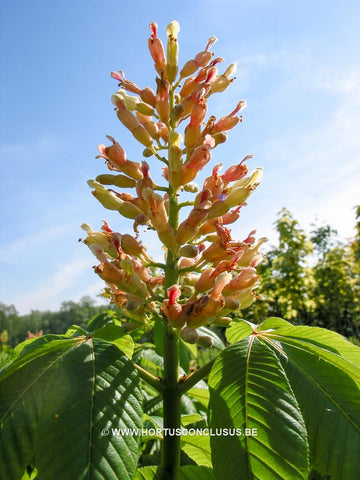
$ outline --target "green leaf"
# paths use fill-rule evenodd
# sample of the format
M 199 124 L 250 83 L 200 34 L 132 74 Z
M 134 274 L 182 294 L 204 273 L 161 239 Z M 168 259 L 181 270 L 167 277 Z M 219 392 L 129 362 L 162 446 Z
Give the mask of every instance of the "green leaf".
M 143 351 L 143 353 L 141 361 L 141 366 L 150 373 L 156 376 L 162 376 L 163 374 L 163 358 L 159 355 L 153 350 L 149 348 Z
M 293 338 L 297 344 L 300 344 L 307 348 L 318 347 L 324 352 L 327 350 L 340 356 L 346 359 L 357 367 L 358 372 L 360 369 L 360 348 L 353 344 L 337 333 L 319 327 L 297 326 L 293 326 L 289 324 L 288 327 L 284 327 L 273 333 L 285 337 L 288 343 Z
M 71 338 L 81 336 L 85 336 L 89 335 L 89 332 L 83 328 L 77 325 L 72 325 L 66 332 L 63 336 Z
M 110 324 L 116 324 L 117 320 L 117 316 L 115 312 L 111 310 L 106 311 L 98 313 L 88 321 L 86 326 L 89 331 L 93 332 L 98 329 Z
M 312 466 L 322 475 L 329 475 L 332 480 L 351 480 L 357 477 L 360 466 L 360 349 L 333 332 L 318 328 L 301 326 L 284 328 L 265 334 L 264 338 L 278 353 L 304 416 L 308 432 Z
M 158 410 L 162 407 L 162 403 L 163 399 L 161 394 L 154 397 L 152 397 L 144 401 L 143 406 L 143 411 L 149 415 L 150 415 Z
M 196 423 L 202 420 L 202 418 L 200 414 L 186 414 L 181 416 L 181 424 L 184 426 L 190 425 L 191 424 Z
M 192 357 L 196 359 L 198 355 L 198 351 L 197 346 L 196 344 L 190 344 L 186 342 L 183 341 L 180 336 L 179 341 L 180 339 L 180 348 L 186 347 L 185 348 L 192 356 Z
M 182 448 L 189 457 L 199 465 L 207 466 L 208 467 L 212 467 L 211 454 L 210 439 L 210 435 L 203 435 L 199 434 L 197 435 L 183 435 L 181 438 Z
M 282 327 L 293 327 L 290 323 L 283 319 L 278 317 L 269 317 L 263 322 L 259 325 L 258 330 L 274 329 Z
M 187 395 L 191 397 L 200 403 L 204 406 L 207 407 L 208 405 L 210 394 L 208 389 L 206 388 L 199 388 L 193 387 L 195 388 L 192 388 L 187 391 Z
M 27 340 L 18 345 L 17 356 L 14 361 L 7 365 L 4 369 L 0 371 L 0 379 L 3 380 L 12 373 L 33 360 L 39 357 L 63 348 L 69 347 L 69 348 L 80 341 L 84 341 L 87 337 L 67 339 L 64 335 L 47 335 L 39 337 L 33 339 Z
M 97 338 L 105 340 L 117 346 L 127 357 L 131 359 L 134 351 L 134 342 L 131 335 L 127 334 L 121 326 L 110 324 L 95 331 L 92 335 L 93 338 Z
M 176 473 L 172 475 L 167 474 L 161 467 L 151 466 L 140 468 L 136 473 L 134 480 L 215 480 L 211 469 L 206 467 L 200 466 L 187 465 L 176 469 Z
M 255 326 L 249 322 L 244 321 L 246 320 L 242 320 L 240 321 L 235 321 L 231 322 L 230 327 L 226 331 L 226 337 L 229 343 L 234 343 L 238 342 L 247 337 L 251 334 Z
M 115 346 L 102 340 L 84 337 L 58 340 L 51 337 L 39 337 L 39 349 L 34 349 L 34 342 L 25 348 L 29 350 L 9 366 L 0 377 L 0 452 L 1 478 L 5 480 L 21 479 L 26 467 L 30 465 L 38 469 L 37 480 L 101 479 L 112 480 L 118 479 L 131 480 L 135 474 L 139 451 L 139 438 L 129 435 L 111 436 L 111 428 L 142 428 L 141 390 L 138 375 L 130 360 Z
M 22 480 L 35 480 L 37 476 L 37 469 L 32 470 L 30 473 L 26 469 L 21 479 Z
M 283 369 L 275 354 L 257 336 L 245 339 L 224 350 L 214 364 L 209 377 L 210 398 L 209 407 L 209 425 L 212 429 L 211 444 L 215 478 L 220 480 L 227 477 L 239 480 L 281 480 L 306 480 L 309 470 L 307 436 L 305 426 L 297 403 Z

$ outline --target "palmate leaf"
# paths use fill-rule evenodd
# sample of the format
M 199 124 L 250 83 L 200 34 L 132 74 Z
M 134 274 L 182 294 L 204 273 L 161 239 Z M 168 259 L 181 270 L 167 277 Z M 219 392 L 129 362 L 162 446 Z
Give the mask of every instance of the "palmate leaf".
M 252 325 L 256 337 L 265 343 L 278 357 L 298 402 L 306 425 L 310 450 L 310 462 L 312 467 L 323 476 L 336 480 L 352 480 L 357 477 L 360 465 L 360 349 L 346 340 L 338 334 L 321 328 L 302 326 L 293 326 L 284 320 L 277 318 L 269 318 L 258 326 Z M 235 341 L 243 336 L 249 322 L 234 322 L 227 332 L 228 340 Z M 263 376 L 268 373 L 264 369 Z
M 118 479 L 131 480 L 135 474 L 139 451 L 139 439 L 135 436 L 111 437 L 111 428 L 142 428 L 142 397 L 138 375 L 131 362 L 116 346 L 103 340 L 81 337 L 71 339 L 52 336 L 41 337 L 23 349 L 19 358 L 5 369 L 0 376 L 0 464 L 1 478 L 5 480 L 21 479 L 28 464 L 38 469 L 37 480 L 100 479 Z
M 322 475 L 329 475 L 332 480 L 352 480 L 357 477 L 360 466 L 360 349 L 344 339 L 338 334 L 320 328 L 297 326 L 288 326 L 266 333 L 264 340 L 270 343 L 278 354 L 302 411 L 308 432 L 312 466 Z
M 215 362 L 209 377 L 210 396 L 209 409 L 209 424 L 212 429 L 211 446 L 215 479 L 232 478 L 239 480 L 290 480 L 307 480 L 309 468 L 307 436 L 305 427 L 298 405 L 279 360 L 269 347 L 256 337 L 249 337 L 224 350 Z M 248 436 L 244 433 L 255 433 L 258 435 Z

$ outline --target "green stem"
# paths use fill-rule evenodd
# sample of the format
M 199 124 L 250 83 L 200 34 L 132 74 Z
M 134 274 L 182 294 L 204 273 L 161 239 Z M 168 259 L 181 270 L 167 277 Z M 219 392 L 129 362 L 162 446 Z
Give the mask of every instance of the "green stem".
M 159 392 L 162 393 L 164 390 L 164 384 L 161 380 L 150 373 L 140 366 L 136 364 L 134 364 L 134 365 L 137 370 L 140 377 Z
M 178 390 L 177 386 L 179 377 L 179 338 L 177 332 L 170 326 L 164 323 L 164 332 L 163 339 L 164 351 L 163 355 L 164 363 L 164 373 L 163 414 L 164 436 L 162 447 L 162 456 L 161 463 L 170 479 L 174 477 L 175 469 L 180 465 L 180 435 L 176 435 L 177 431 L 181 426 L 181 394 Z M 179 272 L 178 263 L 178 259 L 172 251 L 168 250 L 165 269 L 165 291 L 171 286 L 178 283 Z M 179 225 L 179 208 L 177 192 L 170 184 L 168 191 L 169 197 L 169 224 L 176 233 Z M 174 107 L 174 94 L 172 89 L 169 96 L 170 108 Z M 171 133 L 174 125 L 170 125 Z
M 195 385 L 206 376 L 208 375 L 217 357 L 218 356 L 216 356 L 206 364 L 198 370 L 178 382 L 178 393 L 183 394 Z
M 180 436 L 175 434 L 177 429 L 181 427 L 181 395 L 178 390 L 177 386 L 179 375 L 179 339 L 177 334 L 172 327 L 164 324 L 164 379 L 165 387 L 163 396 L 164 437 L 162 455 L 162 465 L 170 475 L 173 475 L 176 467 L 180 465 Z M 165 290 L 178 282 L 178 260 L 171 251 L 168 251 L 167 260 L 165 270 Z M 171 193 L 169 197 L 170 204 L 169 213 L 169 223 L 176 231 L 179 221 L 179 211 L 176 194 L 171 189 Z

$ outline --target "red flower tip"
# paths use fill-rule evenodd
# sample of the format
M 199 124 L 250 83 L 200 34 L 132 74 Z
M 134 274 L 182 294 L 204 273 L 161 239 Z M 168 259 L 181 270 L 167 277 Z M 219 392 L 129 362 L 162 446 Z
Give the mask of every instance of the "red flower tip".
M 124 81 L 123 80 L 119 74 L 118 72 L 112 71 L 110 75 L 111 75 L 111 77 L 119 81 L 120 82 Z
M 210 49 L 216 42 L 218 40 L 217 37 L 213 36 L 209 38 L 207 44 L 205 48 L 205 51 L 209 51 Z
M 157 34 L 158 26 L 156 22 L 151 22 L 149 26 L 151 33 L 152 38 L 157 38 Z
M 181 291 L 178 285 L 173 285 L 167 289 L 167 292 L 169 300 L 170 305 L 174 305 L 176 302 L 177 298 L 179 298 L 181 294 Z
M 110 227 L 107 221 L 105 220 L 103 220 L 103 227 L 102 225 L 101 230 L 106 232 L 113 233 L 113 231 Z

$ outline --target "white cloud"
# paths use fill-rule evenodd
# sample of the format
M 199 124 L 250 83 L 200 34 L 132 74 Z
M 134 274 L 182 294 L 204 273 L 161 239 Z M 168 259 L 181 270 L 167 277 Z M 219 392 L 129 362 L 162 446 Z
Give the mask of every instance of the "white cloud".
M 51 243 L 64 236 L 65 233 L 70 231 L 71 225 L 65 225 L 49 225 L 42 229 L 14 239 L 6 245 L 4 245 L 0 251 L 0 261 L 12 264 L 19 264 L 22 260 L 22 256 L 32 254 L 35 250 L 39 251 Z
M 14 304 L 20 313 L 38 309 L 45 310 L 56 310 L 62 301 L 73 297 L 72 291 L 78 291 L 80 281 L 83 285 L 83 275 L 87 273 L 91 274 L 90 263 L 88 258 L 76 258 L 63 265 L 57 265 L 54 272 L 47 278 L 42 279 L 41 284 L 31 289 L 31 285 L 26 285 L 26 294 L 23 289 L 7 302 Z

